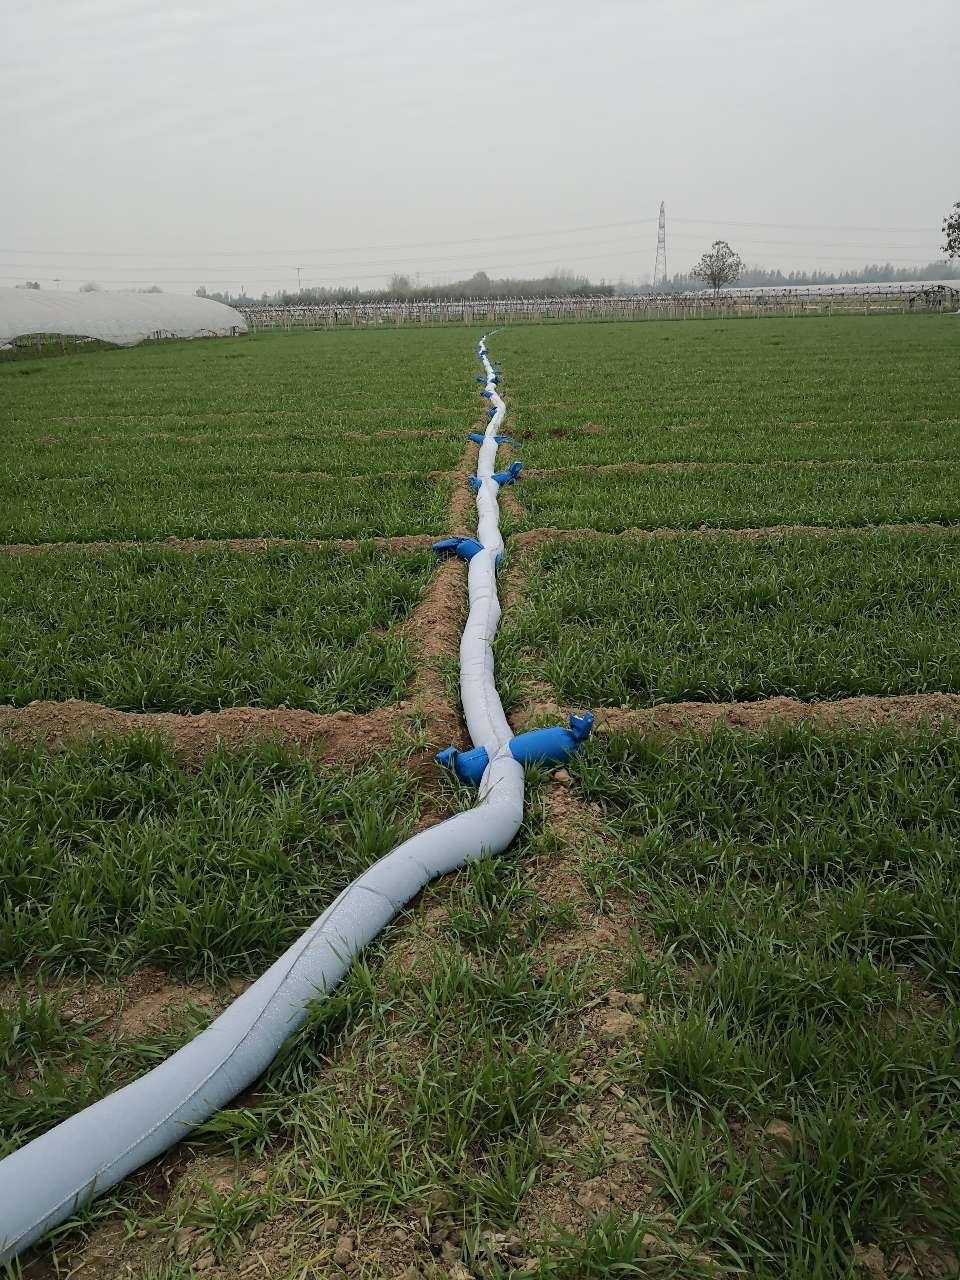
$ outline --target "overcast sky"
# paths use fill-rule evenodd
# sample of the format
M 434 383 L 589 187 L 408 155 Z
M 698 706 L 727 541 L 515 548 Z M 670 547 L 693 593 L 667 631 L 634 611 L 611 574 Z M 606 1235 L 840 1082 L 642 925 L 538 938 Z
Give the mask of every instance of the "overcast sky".
M 473 274 L 545 274 L 558 265 L 610 280 L 648 277 L 653 269 L 659 202 L 666 201 L 669 271 L 687 269 L 714 237 L 726 237 L 749 263 L 833 270 L 883 259 L 907 265 L 938 257 L 942 215 L 960 195 L 960 0 L 386 0 L 0 0 L 0 285 L 28 278 L 73 289 L 83 282 L 157 284 L 170 290 L 296 287 L 299 264 L 304 284 L 382 283 L 395 269 L 431 282 Z

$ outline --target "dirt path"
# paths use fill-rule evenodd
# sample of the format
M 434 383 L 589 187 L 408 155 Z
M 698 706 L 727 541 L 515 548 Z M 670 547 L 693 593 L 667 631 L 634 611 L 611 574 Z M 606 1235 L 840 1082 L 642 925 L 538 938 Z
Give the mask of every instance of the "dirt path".
M 381 708 L 362 714 L 343 712 L 320 714 L 294 709 L 234 708 L 191 714 L 118 711 L 92 702 L 74 699 L 63 701 L 35 701 L 22 708 L 0 706 L 0 731 L 11 740 L 26 745 L 41 743 L 51 749 L 70 741 L 89 741 L 141 732 L 160 735 L 182 758 L 194 762 L 221 744 L 235 748 L 253 740 L 267 739 L 307 748 L 326 761 L 362 761 L 385 751 L 393 742 L 404 719 L 401 705 Z
M 597 733 L 691 731 L 706 733 L 719 726 L 757 731 L 776 725 L 806 724 L 836 727 L 859 727 L 888 725 L 901 727 L 960 722 L 960 694 L 935 692 L 908 695 L 862 696 L 826 701 L 807 702 L 787 697 L 777 697 L 749 702 L 689 702 L 663 703 L 651 708 L 595 708 Z M 563 710 L 555 701 L 530 701 L 509 718 L 518 732 L 536 717 L 564 715 Z
M 790 467 L 823 468 L 853 467 L 875 469 L 889 469 L 904 466 L 921 466 L 925 465 L 952 466 L 960 463 L 957 458 L 912 458 L 885 460 L 840 458 L 836 459 L 771 459 L 755 461 L 726 460 L 625 462 L 550 468 L 530 468 L 525 472 L 528 476 L 547 478 L 589 472 L 597 474 L 687 471 L 740 470 L 780 469 Z
M 0 544 L 0 556 L 26 556 L 62 552 L 77 552 L 100 554 L 123 550 L 172 550 L 190 554 L 216 551 L 261 554 L 273 549 L 298 548 L 308 551 L 317 551 L 329 548 L 349 552 L 364 546 L 372 546 L 389 551 L 402 552 L 421 550 L 430 547 L 438 535 L 419 534 L 382 537 L 335 539 L 250 538 L 196 539 L 171 537 L 161 540 L 132 540 L 79 542 L 73 541 L 30 544 Z

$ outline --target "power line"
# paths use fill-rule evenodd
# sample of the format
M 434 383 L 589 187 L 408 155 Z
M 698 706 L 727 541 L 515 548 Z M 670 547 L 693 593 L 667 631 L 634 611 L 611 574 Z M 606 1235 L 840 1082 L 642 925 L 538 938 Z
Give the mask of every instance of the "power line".
M 307 285 L 307 288 L 319 288 L 342 284 L 356 284 L 371 280 L 382 280 L 386 273 L 381 272 L 370 275 L 353 275 L 342 277 L 326 277 L 321 284 Z M 164 281 L 168 286 L 179 285 L 196 286 L 199 282 L 208 285 L 233 285 L 238 277 L 211 278 L 197 273 L 193 278 Z M 98 282 L 105 285 L 134 286 L 155 284 L 155 277 L 148 276 L 143 278 L 110 280 L 103 279 Z M 817 254 L 812 256 L 812 262 L 838 262 L 851 266 L 850 255 L 827 255 Z M 512 270 L 518 270 L 555 265 L 555 258 L 513 265 Z M 259 285 L 286 285 L 289 281 L 289 276 L 281 277 L 255 277 Z M 906 258 L 884 258 L 885 262 L 891 265 L 921 265 L 916 257 Z M 84 283 L 91 277 L 87 276 L 60 277 L 62 283 Z M 646 256 L 647 250 L 630 250 L 622 252 L 620 257 Z M 23 280 L 23 274 L 0 275 L 0 279 L 11 280 Z M 811 260 L 811 255 L 792 255 L 798 258 Z M 591 260 L 591 256 L 578 258 L 579 262 Z M 53 279 L 35 271 L 42 279 Z M 458 270 L 465 273 L 470 267 L 463 267 Z M 606 259 L 608 254 L 594 256 Z
M 499 240 L 534 238 L 544 235 L 556 235 L 575 234 L 585 231 L 632 227 L 654 223 L 656 218 L 590 225 L 545 231 L 505 233 L 496 235 L 457 239 L 346 246 L 324 251 L 329 253 L 360 252 L 371 250 L 399 250 L 410 248 L 495 242 Z M 317 247 L 294 249 L 287 247 L 279 249 L 209 250 L 177 251 L 131 250 L 120 251 L 21 249 L 0 246 L 0 252 L 22 254 L 36 253 L 57 256 L 139 257 L 146 253 L 153 253 L 157 256 L 199 256 L 248 257 L 285 255 L 304 256 L 318 252 Z
M 458 260 L 450 259 L 425 262 L 421 259 L 402 259 L 392 258 L 332 263 L 315 262 L 297 265 L 286 263 L 264 263 L 260 269 L 267 271 L 276 270 L 295 271 L 299 274 L 304 271 L 324 272 L 332 266 L 340 268 L 382 267 L 391 271 L 414 267 L 427 270 L 470 270 L 456 264 Z M 738 240 L 739 244 L 749 246 L 790 246 L 792 257 L 803 256 L 802 249 L 828 247 L 847 250 L 851 255 L 876 249 L 885 254 L 895 250 L 911 251 L 918 255 L 925 252 L 923 246 L 877 242 L 799 241 L 792 239 L 748 238 Z M 128 267 L 113 265 L 112 270 L 147 271 L 157 276 L 177 271 L 192 271 L 198 278 L 218 269 L 210 264 L 177 263 L 172 265 L 141 263 Z M 578 249 L 610 248 L 613 253 L 623 254 L 637 252 L 627 248 L 618 251 L 617 246 L 635 244 L 634 240 L 617 239 L 583 242 L 573 244 L 536 246 L 539 251 L 554 250 L 573 254 Z M 7 262 L 0 264 L 15 267 L 25 274 L 61 269 L 53 262 Z M 673 235 L 674 240 L 702 245 L 704 237 L 681 232 Z M 524 261 L 497 256 L 494 261 L 503 266 L 523 265 Z M 94 274 L 101 268 L 93 254 L 85 260 L 90 264 L 86 269 Z M 929 251 L 935 260 L 938 251 L 934 249 Z M 256 270 L 255 264 L 245 263 L 236 266 L 251 266 Z M 487 256 L 495 256 L 491 249 Z
M 622 228 L 634 228 L 655 223 L 658 219 L 648 218 L 528 232 L 500 233 L 477 237 L 341 246 L 334 249 L 296 248 L 199 249 L 195 250 L 161 251 L 154 249 L 126 250 L 122 251 L 92 249 L 76 250 L 0 247 L 0 252 L 21 255 L 32 254 L 56 257 L 142 257 L 145 253 L 157 257 L 259 257 L 280 255 L 303 257 L 317 253 L 331 254 L 467 244 L 495 243 L 502 240 L 535 239 L 542 236 L 577 234 L 581 232 Z M 774 222 L 746 221 L 715 217 L 705 218 L 686 218 L 673 216 L 672 221 L 683 224 L 718 227 L 731 226 L 754 227 L 787 230 L 863 231 L 880 234 L 939 234 L 934 227 L 883 227 L 848 224 L 787 224 Z
M 787 224 L 712 218 L 708 219 L 695 219 L 674 217 L 673 221 L 684 223 L 715 225 L 756 227 L 768 227 L 787 230 L 840 230 L 865 231 L 873 233 L 885 233 L 928 234 L 933 230 L 930 226 L 919 228 L 860 226 L 849 224 L 840 225 L 820 224 Z

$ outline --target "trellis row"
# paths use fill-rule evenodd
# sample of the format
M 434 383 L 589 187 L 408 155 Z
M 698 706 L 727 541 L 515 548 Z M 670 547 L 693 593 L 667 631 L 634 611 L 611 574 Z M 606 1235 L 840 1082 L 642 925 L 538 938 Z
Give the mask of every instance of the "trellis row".
M 950 282 L 817 289 L 751 290 L 724 293 L 716 297 L 697 295 L 609 297 L 519 298 L 468 300 L 237 306 L 252 331 L 277 329 L 462 324 L 468 325 L 573 320 L 616 320 L 724 318 L 818 314 L 935 311 L 956 310 L 960 304 L 960 281 Z

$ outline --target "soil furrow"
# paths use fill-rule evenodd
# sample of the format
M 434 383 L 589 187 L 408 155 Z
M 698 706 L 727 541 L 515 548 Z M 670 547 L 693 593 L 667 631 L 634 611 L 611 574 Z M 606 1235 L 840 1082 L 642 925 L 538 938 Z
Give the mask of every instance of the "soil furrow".
M 903 695 L 863 696 L 810 702 L 788 697 L 777 697 L 750 702 L 686 702 L 664 703 L 648 708 L 595 708 L 596 732 L 611 733 L 623 731 L 649 733 L 687 731 L 707 733 L 716 727 L 736 728 L 758 731 L 777 725 L 807 724 L 837 727 L 865 727 L 885 725 L 904 727 L 960 721 L 960 694 L 932 692 Z M 510 715 L 511 723 L 519 733 L 536 718 L 562 716 L 564 712 L 556 701 L 531 701 Z
M 630 461 L 602 464 L 581 464 L 576 466 L 547 468 L 530 468 L 525 471 L 526 476 L 548 478 L 588 472 L 598 474 L 679 471 L 756 470 L 795 467 L 824 468 L 849 467 L 877 469 L 889 469 L 904 466 L 921 466 L 925 465 L 954 466 L 960 464 L 960 458 L 859 459 L 855 458 L 837 458 L 833 459 L 771 459 L 754 461 L 726 460 L 651 461 L 647 462 Z
M 317 551 L 329 548 L 347 552 L 356 550 L 363 546 L 372 546 L 393 552 L 408 552 L 429 548 L 439 535 L 418 534 L 387 537 L 377 536 L 366 538 L 295 539 L 278 537 L 206 539 L 179 538 L 173 537 L 160 540 L 136 540 L 0 544 L 0 555 L 24 556 L 63 552 L 79 552 L 101 554 L 121 550 L 171 550 L 187 553 L 200 553 L 208 551 L 228 551 L 242 553 L 261 554 L 273 549 L 301 548 L 305 551 Z
M 235 748 L 256 739 L 268 739 L 308 749 L 327 762 L 362 761 L 389 749 L 404 718 L 402 706 L 390 706 L 359 714 L 344 712 L 321 714 L 286 708 L 239 707 L 191 714 L 167 712 L 126 712 L 78 699 L 59 701 L 35 701 L 21 708 L 0 705 L 0 734 L 24 745 L 42 744 L 51 749 L 71 741 L 96 740 L 139 732 L 158 734 L 182 757 L 193 762 L 222 745 Z

